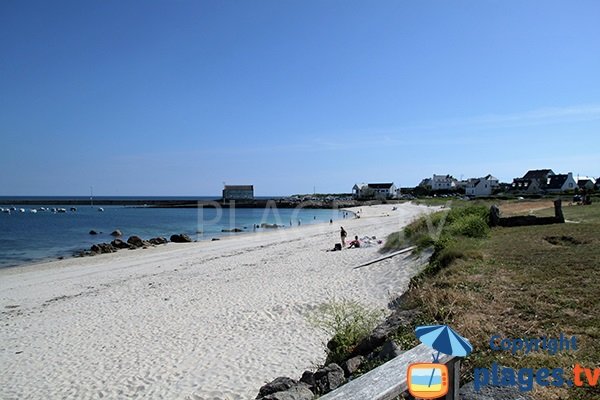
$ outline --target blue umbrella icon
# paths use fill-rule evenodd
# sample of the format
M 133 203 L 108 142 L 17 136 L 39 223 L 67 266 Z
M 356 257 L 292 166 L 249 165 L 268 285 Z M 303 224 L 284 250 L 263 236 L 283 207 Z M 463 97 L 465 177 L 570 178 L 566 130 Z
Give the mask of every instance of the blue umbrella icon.
M 464 357 L 471 353 L 473 349 L 470 343 L 451 328 L 445 325 L 433 325 L 431 326 L 420 326 L 415 329 L 416 337 L 423 343 L 438 351 L 437 355 L 433 355 L 433 361 L 434 363 L 438 362 L 440 353 L 456 356 Z M 434 370 L 429 382 L 429 387 L 431 384 Z

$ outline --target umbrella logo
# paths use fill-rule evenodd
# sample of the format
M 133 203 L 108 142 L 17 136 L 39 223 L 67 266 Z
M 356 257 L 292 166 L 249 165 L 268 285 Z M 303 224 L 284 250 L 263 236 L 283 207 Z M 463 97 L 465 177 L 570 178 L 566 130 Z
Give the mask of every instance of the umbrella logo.
M 432 353 L 433 363 L 416 363 L 409 366 L 407 374 L 408 388 L 410 394 L 415 397 L 425 399 L 435 399 L 446 395 L 448 391 L 448 371 L 447 366 L 439 363 L 439 359 L 440 353 L 460 357 L 464 357 L 472 352 L 472 347 L 468 341 L 451 328 L 445 325 L 434 325 L 430 326 L 418 326 L 415 331 L 417 338 L 423 343 L 430 347 L 438 353 Z

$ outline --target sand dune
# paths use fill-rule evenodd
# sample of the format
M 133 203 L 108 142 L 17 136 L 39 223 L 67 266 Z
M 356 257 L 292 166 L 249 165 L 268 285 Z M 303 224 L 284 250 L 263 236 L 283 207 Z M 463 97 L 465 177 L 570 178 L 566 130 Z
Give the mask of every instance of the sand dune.
M 331 299 L 354 299 L 370 307 L 385 308 L 390 296 L 404 290 L 416 267 L 399 257 L 356 270 L 351 267 L 378 256 L 376 247 L 327 252 L 339 238 L 339 225 L 343 225 L 350 235 L 385 237 L 430 208 L 404 203 L 394 212 L 389 205 L 362 207 L 362 218 L 258 234 L 247 234 L 218 241 L 168 245 L 161 247 L 0 270 L 0 399 L 88 398 L 253 399 L 262 383 L 282 375 L 297 377 L 306 369 L 323 361 L 325 335 L 307 323 L 306 313 Z

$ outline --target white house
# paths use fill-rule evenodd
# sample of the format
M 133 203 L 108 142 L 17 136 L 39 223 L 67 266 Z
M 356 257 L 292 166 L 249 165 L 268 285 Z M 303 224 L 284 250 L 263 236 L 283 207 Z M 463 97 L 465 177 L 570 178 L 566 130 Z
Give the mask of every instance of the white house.
M 491 196 L 494 190 L 499 187 L 499 182 L 497 178 L 491 175 L 486 176 L 481 178 L 475 178 L 469 179 L 465 187 L 465 195 L 473 197 L 484 197 Z
M 433 191 L 444 190 L 452 190 L 456 189 L 457 180 L 450 175 L 438 175 L 434 174 L 431 183 L 431 188 Z
M 554 193 L 570 191 L 575 190 L 578 186 L 576 181 L 573 177 L 573 175 L 570 171 L 568 174 L 559 174 L 553 175 L 548 178 L 548 182 L 545 188 L 547 192 Z
M 358 199 L 389 199 L 396 198 L 398 191 L 394 183 L 362 183 L 354 185 L 352 190 L 353 198 Z

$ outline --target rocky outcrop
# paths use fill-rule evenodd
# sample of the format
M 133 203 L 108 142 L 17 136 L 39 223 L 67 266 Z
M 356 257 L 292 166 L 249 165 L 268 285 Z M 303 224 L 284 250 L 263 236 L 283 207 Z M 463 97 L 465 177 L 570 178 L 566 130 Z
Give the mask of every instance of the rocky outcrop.
M 314 382 L 313 392 L 318 395 L 321 395 L 329 392 L 344 384 L 346 380 L 343 369 L 339 365 L 332 363 L 322 368 L 320 368 L 313 374 Z
M 342 368 L 344 370 L 345 376 L 350 376 L 354 374 L 360 367 L 364 362 L 365 361 L 365 357 L 361 356 L 356 356 L 347 360 L 343 363 Z
M 112 236 L 117 237 L 121 236 L 123 235 L 121 231 L 118 229 L 117 229 L 111 233 Z
M 243 232 L 243 229 L 237 228 L 233 228 L 231 229 L 222 229 L 221 233 L 222 232 L 229 232 L 236 233 Z
M 91 235 L 97 235 L 98 233 L 94 230 L 90 230 L 89 233 Z
M 153 245 L 159 245 L 168 243 L 168 241 L 166 238 L 162 237 L 156 237 L 148 240 L 149 243 Z
M 136 236 L 130 236 L 127 241 L 128 244 L 134 248 L 137 248 L 146 247 L 152 244 L 148 241 L 142 240 L 140 237 Z
M 112 241 L 111 240 L 111 245 L 116 248 L 119 249 L 130 249 L 132 246 L 128 243 L 120 239 L 116 239 Z
M 298 382 L 288 377 L 279 377 L 260 388 L 258 396 L 255 398 L 258 400 L 312 400 L 314 396 L 313 392 L 310 390 L 308 385 L 302 382 Z
M 91 246 L 90 251 L 92 255 L 97 254 L 112 253 L 117 251 L 118 249 L 111 245 L 112 244 L 104 243 L 98 243 L 100 244 L 95 244 Z
M 175 234 L 170 237 L 170 241 L 176 243 L 185 243 L 192 242 L 192 240 L 188 235 L 184 234 Z

